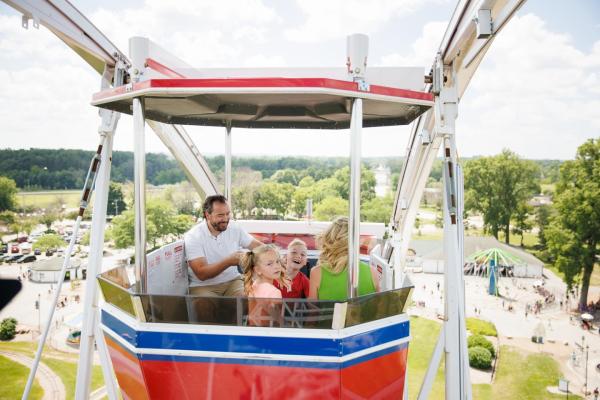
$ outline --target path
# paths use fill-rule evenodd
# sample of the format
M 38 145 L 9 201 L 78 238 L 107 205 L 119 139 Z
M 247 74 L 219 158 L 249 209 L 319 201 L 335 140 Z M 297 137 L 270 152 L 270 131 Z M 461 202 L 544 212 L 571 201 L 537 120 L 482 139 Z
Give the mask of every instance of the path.
M 63 383 L 59 376 L 55 374 L 52 370 L 43 363 L 40 363 L 37 370 L 36 377 L 44 392 L 42 400 L 61 400 L 66 398 L 66 391 Z M 31 369 L 33 363 L 33 359 L 24 355 L 18 353 L 5 351 L 0 351 L 0 355 L 4 356 L 27 367 L 29 369 Z

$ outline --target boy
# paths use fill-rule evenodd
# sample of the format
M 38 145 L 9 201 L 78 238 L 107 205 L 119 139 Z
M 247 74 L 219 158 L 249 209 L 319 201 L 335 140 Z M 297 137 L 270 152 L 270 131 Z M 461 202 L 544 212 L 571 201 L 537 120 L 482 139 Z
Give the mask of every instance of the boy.
M 307 264 L 307 247 L 305 242 L 296 238 L 288 245 L 288 249 L 286 257 L 286 276 L 291 282 L 290 288 L 282 287 L 280 286 L 278 281 L 274 281 L 274 285 L 281 290 L 282 296 L 284 298 L 307 298 L 309 294 L 309 280 L 304 273 L 299 271 Z

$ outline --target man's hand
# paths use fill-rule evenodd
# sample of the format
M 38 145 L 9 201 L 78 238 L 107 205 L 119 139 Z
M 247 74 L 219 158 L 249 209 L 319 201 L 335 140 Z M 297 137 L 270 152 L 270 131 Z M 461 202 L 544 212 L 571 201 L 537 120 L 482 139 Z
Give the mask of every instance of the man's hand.
M 229 266 L 236 266 L 240 264 L 240 262 L 241 258 L 244 253 L 243 251 L 236 251 L 230 255 L 225 259 Z

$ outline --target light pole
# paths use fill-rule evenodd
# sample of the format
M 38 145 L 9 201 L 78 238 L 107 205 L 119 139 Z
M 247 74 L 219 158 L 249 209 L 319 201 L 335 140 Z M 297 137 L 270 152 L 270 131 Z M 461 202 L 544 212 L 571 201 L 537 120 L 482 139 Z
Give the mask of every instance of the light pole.
M 586 351 L 585 371 L 585 385 L 584 383 L 585 391 L 585 396 L 587 399 L 588 387 L 588 361 L 589 345 L 586 345 L 585 349 Z
M 38 293 L 38 314 L 38 330 L 41 334 L 41 295 L 42 294 Z

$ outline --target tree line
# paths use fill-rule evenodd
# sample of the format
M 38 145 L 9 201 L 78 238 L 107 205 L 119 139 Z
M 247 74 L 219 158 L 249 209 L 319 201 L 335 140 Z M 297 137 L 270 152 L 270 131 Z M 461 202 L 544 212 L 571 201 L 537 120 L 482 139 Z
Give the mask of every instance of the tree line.
M 14 180 L 18 188 L 30 190 L 81 189 L 93 155 L 93 151 L 65 149 L 33 149 L 0 149 L 0 174 Z M 348 164 L 348 159 L 343 157 L 233 157 L 233 167 L 237 169 L 247 169 L 260 172 L 262 179 L 268 179 L 279 170 L 292 170 L 304 176 L 310 175 L 316 181 L 333 176 L 334 172 Z M 156 153 L 148 153 L 146 157 L 147 175 L 148 182 L 154 185 L 172 184 L 185 181 L 186 177 L 175 160 L 166 154 Z M 112 160 L 111 179 L 116 182 L 122 183 L 133 180 L 133 153 L 125 151 L 114 151 Z M 402 167 L 403 159 L 398 157 L 372 157 L 363 159 L 363 163 L 371 168 L 381 164 L 390 168 L 394 186 Z M 552 183 L 557 181 L 560 162 L 551 160 L 534 161 L 540 167 L 542 179 L 547 183 Z M 224 156 L 207 156 L 205 158 L 212 171 L 218 176 L 222 175 L 224 166 Z M 441 178 L 441 160 L 435 160 L 430 177 L 430 182 L 439 182 Z M 300 181 L 289 175 L 287 182 L 296 185 Z

